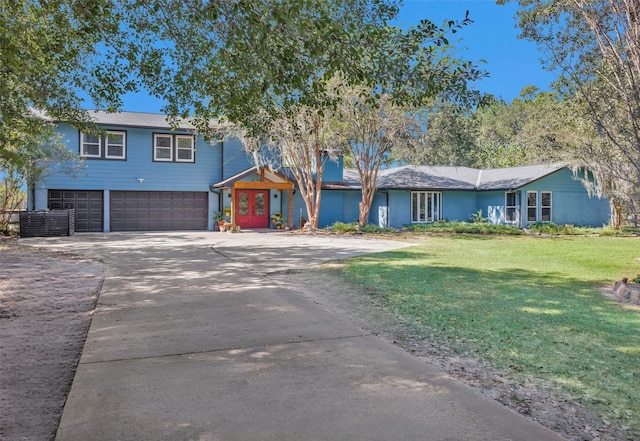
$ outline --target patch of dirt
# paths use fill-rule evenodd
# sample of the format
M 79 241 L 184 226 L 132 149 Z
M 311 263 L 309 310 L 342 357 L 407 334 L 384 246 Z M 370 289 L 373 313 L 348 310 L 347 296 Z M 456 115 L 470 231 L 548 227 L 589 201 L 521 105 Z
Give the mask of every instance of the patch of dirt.
M 17 240 L 3 239 L 0 243 L 0 439 L 6 441 L 29 440 L 53 440 L 81 353 L 104 277 L 104 266 L 96 262 L 75 258 L 71 256 L 24 247 L 17 244 Z
M 347 319 L 364 330 L 402 347 L 410 353 L 439 368 L 446 373 L 525 416 L 534 420 L 572 441 L 627 441 L 635 438 L 614 427 L 607 421 L 587 409 L 576 400 L 560 395 L 534 384 L 524 384 L 508 379 L 496 370 L 482 364 L 472 357 L 458 354 L 435 336 L 422 334 L 412 325 L 405 323 L 377 302 L 372 294 L 363 288 L 348 284 L 339 273 L 340 263 L 297 271 L 288 271 L 269 273 L 270 278 L 329 310 Z M 331 285 L 325 282 L 331 278 Z

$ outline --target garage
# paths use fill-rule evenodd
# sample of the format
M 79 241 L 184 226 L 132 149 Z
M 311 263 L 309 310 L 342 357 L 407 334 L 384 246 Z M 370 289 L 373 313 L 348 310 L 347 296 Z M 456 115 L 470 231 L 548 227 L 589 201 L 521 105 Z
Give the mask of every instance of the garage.
M 158 231 L 181 230 L 207 230 L 208 192 L 138 191 L 111 191 L 110 196 L 110 231 Z
M 91 190 L 48 190 L 48 207 L 50 210 L 65 209 L 75 209 L 75 232 L 103 232 L 103 191 Z

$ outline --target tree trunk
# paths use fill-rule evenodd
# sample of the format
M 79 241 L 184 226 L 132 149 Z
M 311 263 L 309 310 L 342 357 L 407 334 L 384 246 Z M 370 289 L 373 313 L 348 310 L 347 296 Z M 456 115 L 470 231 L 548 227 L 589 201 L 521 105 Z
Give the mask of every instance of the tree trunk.
M 621 228 L 622 222 L 622 203 L 618 200 L 613 200 L 612 203 L 613 212 L 612 215 L 612 221 L 614 229 L 618 230 Z

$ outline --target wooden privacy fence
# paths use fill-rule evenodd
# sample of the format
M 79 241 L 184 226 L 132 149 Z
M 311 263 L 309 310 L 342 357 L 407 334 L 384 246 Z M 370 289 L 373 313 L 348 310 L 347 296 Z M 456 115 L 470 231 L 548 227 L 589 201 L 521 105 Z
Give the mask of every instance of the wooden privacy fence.
M 61 236 L 69 236 L 74 234 L 75 230 L 75 209 L 67 209 L 65 210 L 48 210 L 26 211 L 20 213 L 20 233 L 21 237 L 38 237 Z

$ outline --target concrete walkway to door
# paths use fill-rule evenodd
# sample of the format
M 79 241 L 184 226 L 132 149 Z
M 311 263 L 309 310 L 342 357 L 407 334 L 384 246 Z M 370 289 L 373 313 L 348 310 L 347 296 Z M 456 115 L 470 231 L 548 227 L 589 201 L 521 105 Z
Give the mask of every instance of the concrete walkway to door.
M 240 441 L 245 440 L 303 441 L 324 440 L 492 440 L 562 440 L 556 434 L 481 395 L 398 348 L 364 332 L 356 326 L 276 284 L 266 276 L 270 271 L 304 267 L 328 260 L 407 246 L 401 243 L 352 237 L 307 236 L 283 233 L 241 233 L 187 232 L 183 233 L 109 234 L 79 234 L 64 238 L 28 239 L 23 242 L 98 258 L 107 264 L 107 275 L 56 437 L 56 441 L 159 440 Z

